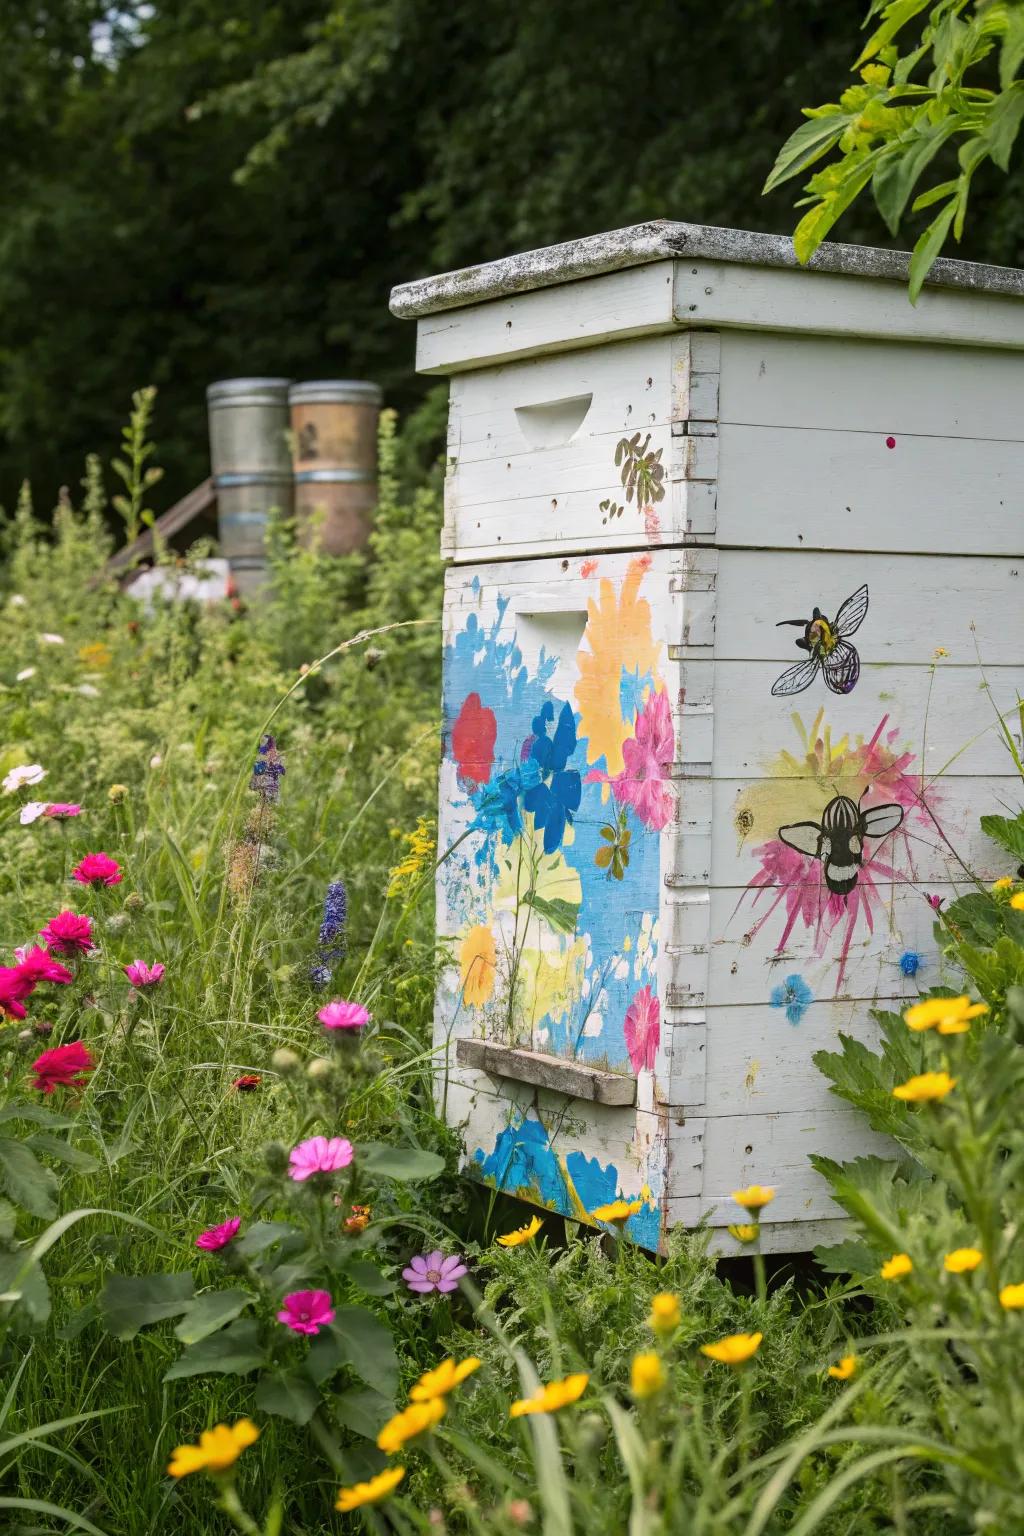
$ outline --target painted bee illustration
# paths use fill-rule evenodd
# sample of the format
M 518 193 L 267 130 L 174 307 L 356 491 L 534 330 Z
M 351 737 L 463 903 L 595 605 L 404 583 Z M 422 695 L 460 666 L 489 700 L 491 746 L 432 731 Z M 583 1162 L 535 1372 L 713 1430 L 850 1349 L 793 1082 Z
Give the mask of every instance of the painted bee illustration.
M 844 795 L 838 794 L 827 804 L 820 823 L 810 821 L 779 827 L 778 836 L 787 846 L 821 861 L 826 885 L 832 893 L 846 897 L 856 886 L 865 850 L 865 838 L 880 839 L 895 831 L 902 822 L 905 813 L 901 806 L 892 803 L 866 808 Z
M 860 676 L 860 659 L 857 651 L 847 638 L 860 627 L 868 609 L 868 587 L 866 583 L 844 601 L 832 623 L 815 606 L 811 620 L 797 619 L 779 622 L 775 627 L 804 626 L 804 636 L 796 640 L 796 647 L 809 652 L 808 659 L 790 668 L 777 679 L 771 690 L 773 696 L 790 696 L 803 691 L 814 681 L 820 667 L 827 687 L 834 693 L 842 695 L 850 693 Z

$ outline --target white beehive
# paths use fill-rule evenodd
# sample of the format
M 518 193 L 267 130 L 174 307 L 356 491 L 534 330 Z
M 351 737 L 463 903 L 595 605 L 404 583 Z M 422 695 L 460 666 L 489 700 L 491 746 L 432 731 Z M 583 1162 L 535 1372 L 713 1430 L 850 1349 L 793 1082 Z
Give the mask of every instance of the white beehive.
M 654 1249 L 672 1224 L 708 1218 L 725 1250 L 734 1189 L 753 1181 L 778 1187 L 761 1235 L 767 1251 L 798 1251 L 821 1239 L 837 1214 L 807 1154 L 847 1157 L 884 1146 L 829 1089 L 811 1058 L 845 1034 L 872 1041 L 871 1007 L 895 1006 L 945 977 L 933 933 L 935 901 L 1010 871 L 978 828 L 979 814 L 1019 800 L 1019 786 L 997 725 L 1024 682 L 1024 273 L 943 262 L 915 308 L 907 301 L 905 256 L 833 245 L 803 272 L 783 239 L 668 223 L 638 227 L 407 285 L 392 296 L 395 314 L 419 317 L 418 367 L 452 377 L 445 529 L 444 737 L 439 838 L 438 931 L 451 956 L 437 998 L 436 1041 L 446 1049 L 439 1089 L 449 1120 L 464 1130 L 468 1171 L 502 1189 L 579 1219 L 616 1197 L 640 1202 L 626 1234 Z

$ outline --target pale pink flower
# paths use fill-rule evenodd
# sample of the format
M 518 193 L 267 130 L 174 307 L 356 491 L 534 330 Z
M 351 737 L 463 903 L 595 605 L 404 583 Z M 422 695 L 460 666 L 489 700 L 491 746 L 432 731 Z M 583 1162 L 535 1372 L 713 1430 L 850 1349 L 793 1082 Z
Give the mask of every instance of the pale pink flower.
M 624 1026 L 625 1041 L 634 1071 L 638 1072 L 643 1069 L 653 1070 L 660 1038 L 660 1003 L 649 985 L 645 985 L 635 995 L 627 1008 Z
M 652 691 L 636 718 L 634 738 L 624 741 L 622 749 L 624 769 L 612 778 L 611 783 L 616 800 L 632 807 L 641 821 L 652 830 L 660 831 L 670 822 L 673 810 L 673 800 L 666 781 L 674 750 L 674 738 L 668 692 Z
M 195 1240 L 195 1246 L 203 1251 L 212 1252 L 218 1251 L 230 1244 L 237 1234 L 241 1225 L 241 1219 L 236 1217 L 228 1220 L 201 1233 Z
M 317 1017 L 326 1030 L 360 1030 L 368 1023 L 370 1016 L 368 1010 L 362 1005 L 352 1001 L 336 1000 L 329 1003 L 319 1011 Z
M 46 814 L 47 803 L 30 801 L 20 808 L 19 821 L 21 825 L 30 825 Z
M 296 1333 L 307 1335 L 317 1335 L 322 1327 L 326 1327 L 334 1321 L 335 1315 L 330 1294 L 322 1290 L 293 1292 L 283 1297 L 283 1309 L 277 1313 L 277 1320 Z
M 422 1294 L 433 1292 L 449 1293 L 457 1289 L 458 1279 L 467 1273 L 467 1267 L 459 1255 L 444 1256 L 439 1249 L 427 1254 L 414 1257 L 402 1272 L 410 1290 Z
M 46 770 L 39 764 L 17 766 L 9 770 L 2 780 L 2 789 L 5 794 L 11 793 L 21 788 L 37 785 L 46 775 Z
M 321 1135 L 305 1140 L 292 1149 L 289 1156 L 289 1177 L 295 1181 L 302 1182 L 319 1173 L 332 1173 L 344 1168 L 353 1161 L 354 1149 L 350 1141 L 343 1137 L 326 1138 Z
M 159 984 L 162 980 L 165 972 L 164 964 L 158 963 L 148 966 L 138 958 L 134 962 L 124 967 L 125 974 L 133 987 L 139 989 L 149 988 Z

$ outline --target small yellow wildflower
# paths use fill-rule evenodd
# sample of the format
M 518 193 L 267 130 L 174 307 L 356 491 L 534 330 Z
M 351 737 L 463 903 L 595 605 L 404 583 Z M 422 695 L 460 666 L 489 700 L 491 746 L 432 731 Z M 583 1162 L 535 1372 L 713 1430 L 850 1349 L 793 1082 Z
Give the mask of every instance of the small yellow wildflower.
M 989 1011 L 985 1003 L 972 1004 L 967 996 L 951 998 L 932 998 L 913 1005 L 904 1012 L 904 1021 L 913 1032 L 921 1032 L 937 1027 L 940 1033 L 947 1034 L 964 1032 L 969 1026 L 968 1021 Z
M 340 1490 L 335 1506 L 336 1511 L 349 1512 L 368 1504 L 377 1503 L 390 1496 L 405 1476 L 405 1467 L 392 1467 L 376 1475 L 368 1481 L 345 1487 Z
M 634 1398 L 640 1400 L 652 1397 L 662 1390 L 666 1383 L 666 1375 L 659 1356 L 653 1352 L 637 1353 L 633 1358 L 631 1369 L 631 1391 Z
M 846 1381 L 852 1378 L 859 1368 L 860 1360 L 856 1355 L 851 1354 L 841 1358 L 838 1363 L 830 1366 L 827 1373 L 830 1378 L 841 1381 Z
M 541 1386 L 530 1397 L 513 1402 L 510 1407 L 510 1417 L 515 1418 L 543 1412 L 553 1412 L 578 1400 L 586 1389 L 590 1375 L 583 1373 L 574 1373 L 563 1379 Z
M 618 1199 L 594 1209 L 589 1214 L 597 1220 L 608 1223 L 624 1222 L 630 1217 L 638 1213 L 643 1207 L 644 1201 L 640 1199 L 629 1201 Z
M 733 1191 L 731 1198 L 750 1213 L 758 1211 L 770 1203 L 775 1198 L 775 1188 L 753 1184 L 744 1189 Z
M 1011 1310 L 1024 1308 L 1024 1283 L 1007 1284 L 1000 1290 L 999 1297 L 1000 1303 L 1004 1309 Z
M 103 669 L 109 666 L 113 658 L 113 653 L 109 646 L 102 642 L 92 642 L 79 648 L 77 654 L 79 660 L 86 666 Z
M 957 1079 L 952 1079 L 946 1070 L 939 1072 L 929 1072 L 911 1077 L 906 1083 L 899 1085 L 892 1090 L 893 1096 L 906 1103 L 923 1103 L 941 1100 L 955 1087 Z
M 758 1239 L 760 1230 L 759 1225 L 754 1223 L 742 1223 L 728 1226 L 728 1233 L 737 1241 L 744 1244 L 751 1244 Z
M 760 1331 L 750 1334 L 739 1334 L 728 1336 L 716 1342 L 700 1346 L 701 1352 L 707 1357 L 718 1362 L 736 1366 L 741 1365 L 754 1356 L 762 1341 L 763 1335 Z
M 1024 911 L 1024 892 L 1018 892 L 1011 897 L 1009 905 L 1013 910 Z
M 973 1271 L 983 1262 L 983 1255 L 981 1251 L 971 1246 L 954 1250 L 947 1254 L 944 1259 L 944 1268 L 947 1273 L 958 1274 Z
M 940 646 L 935 648 L 934 653 L 934 658 L 937 659 L 944 658 L 949 656 L 949 652 L 947 648 Z
M 182 1445 L 175 1448 L 167 1470 L 170 1476 L 179 1478 L 204 1469 L 214 1476 L 223 1473 L 232 1467 L 244 1449 L 253 1444 L 259 1438 L 260 1430 L 247 1418 L 243 1418 L 231 1426 L 219 1424 L 201 1433 L 198 1445 Z
M 389 1454 L 401 1448 L 405 1443 L 432 1428 L 446 1413 L 446 1401 L 442 1398 L 435 1398 L 425 1402 L 413 1403 L 394 1416 L 379 1432 L 376 1443 L 381 1450 Z
M 880 1275 L 883 1280 L 899 1280 L 910 1274 L 913 1270 L 913 1263 L 909 1255 L 905 1253 L 898 1253 L 890 1257 L 881 1267 Z
M 1009 889 L 1013 886 L 1014 882 L 1010 876 L 1005 876 L 998 879 L 992 884 L 991 889 L 992 893 L 998 893 Z
M 431 823 L 420 817 L 413 832 L 401 834 L 407 850 L 403 858 L 390 872 L 388 891 L 389 896 L 396 895 L 404 888 L 414 883 L 432 860 L 436 849 Z
M 446 1359 L 437 1367 L 423 1374 L 418 1381 L 411 1389 L 409 1395 L 413 1403 L 428 1402 L 444 1397 L 479 1368 L 482 1363 L 479 1358 L 470 1356 L 458 1364 L 452 1359 Z
M 658 1336 L 666 1336 L 676 1330 L 681 1322 L 681 1312 L 678 1298 L 674 1293 L 657 1293 L 651 1300 L 651 1310 L 648 1320 L 648 1325 Z
M 499 1236 L 496 1240 L 499 1245 L 509 1248 L 521 1245 L 532 1240 L 541 1229 L 543 1222 L 539 1217 L 534 1216 L 529 1223 L 504 1235 Z
M 108 792 L 108 798 L 111 804 L 116 805 L 120 805 L 128 798 L 129 792 L 129 788 L 122 784 L 114 784 L 109 787 Z

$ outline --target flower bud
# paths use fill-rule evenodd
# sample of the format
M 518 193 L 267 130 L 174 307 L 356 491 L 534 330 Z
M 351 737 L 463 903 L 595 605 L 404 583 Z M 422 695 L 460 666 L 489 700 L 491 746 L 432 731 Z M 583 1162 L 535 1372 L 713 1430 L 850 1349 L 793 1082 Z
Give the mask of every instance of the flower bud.
M 604 1444 L 607 1438 L 607 1426 L 601 1415 L 590 1411 L 579 1419 L 577 1441 L 581 1454 L 595 1454 Z
M 137 892 L 132 892 L 126 897 L 123 905 L 126 911 L 133 913 L 142 911 L 146 905 L 145 900 L 141 894 Z
M 283 1047 L 275 1051 L 271 1058 L 271 1065 L 282 1076 L 293 1075 L 301 1066 L 301 1060 L 297 1053 L 289 1048 Z
M 105 927 L 112 933 L 117 933 L 122 931 L 128 927 L 130 920 L 128 914 L 122 911 L 111 915 L 105 920 Z
M 128 797 L 130 792 L 128 786 L 121 784 L 114 784 L 109 787 L 108 792 L 108 799 L 112 805 L 121 805 Z
M 311 1060 L 306 1068 L 306 1076 L 315 1080 L 326 1078 L 332 1071 L 332 1063 L 327 1059 L 322 1057 Z
M 271 1174 L 280 1175 L 287 1171 L 289 1164 L 289 1155 L 288 1150 L 281 1142 L 275 1141 L 267 1144 L 263 1150 L 265 1164 Z

